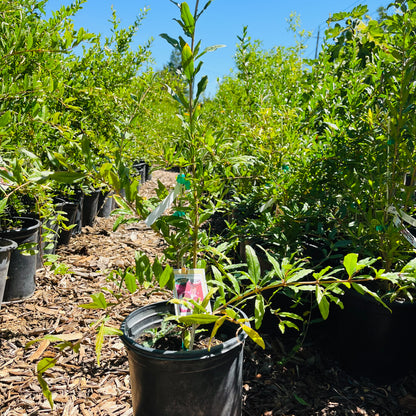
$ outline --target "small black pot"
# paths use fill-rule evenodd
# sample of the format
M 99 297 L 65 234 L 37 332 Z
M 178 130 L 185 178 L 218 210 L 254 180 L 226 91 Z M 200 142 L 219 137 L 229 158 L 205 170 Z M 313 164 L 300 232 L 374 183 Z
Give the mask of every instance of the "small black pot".
M 9 271 L 8 273 L 9 277 L 6 283 L 5 291 L 3 297 L 3 301 L 13 301 L 25 299 L 33 295 L 36 288 L 35 277 L 37 262 L 37 255 L 23 255 L 18 248 L 12 251 L 10 259 Z M 19 228 L 14 228 L 0 232 L 0 237 L 12 240 L 16 242 L 18 246 L 28 243 L 38 243 L 39 237 L 40 221 L 36 219 L 27 217 L 16 218 L 22 222 Z
M 237 327 L 226 322 L 223 326 L 223 331 L 227 333 L 229 340 L 208 350 L 178 351 L 168 351 L 146 348 L 135 341 L 142 332 L 159 326 L 163 320 L 163 315 L 167 313 L 174 314 L 174 306 L 166 302 L 161 302 L 143 307 L 130 314 L 121 325 L 122 334 L 121 338 L 127 349 L 129 362 L 133 407 L 133 416 L 175 416 L 179 415 L 208 416 L 240 416 L 242 407 L 242 377 L 243 349 L 246 335 L 243 331 L 236 335 Z
M 66 219 L 65 224 L 68 227 L 76 223 L 76 215 L 78 207 L 78 203 L 66 200 L 62 203 L 62 210 L 65 214 Z M 58 242 L 57 240 L 57 245 L 67 245 L 71 238 L 73 232 L 72 229 L 67 230 L 61 227 L 59 231 Z
M 3 296 L 5 289 L 7 277 L 10 261 L 11 252 L 17 248 L 17 243 L 11 240 L 0 238 L 0 308 L 1 310 L 1 305 L 3 298 Z
M 94 190 L 89 194 L 85 194 L 83 203 L 82 212 L 82 226 L 93 226 L 95 218 L 96 218 L 98 210 L 98 206 L 99 198 L 101 191 L 99 190 Z
M 115 209 L 115 201 L 111 194 L 108 192 L 103 192 L 101 191 L 99 195 L 97 216 L 106 218 L 110 216 L 112 211 Z

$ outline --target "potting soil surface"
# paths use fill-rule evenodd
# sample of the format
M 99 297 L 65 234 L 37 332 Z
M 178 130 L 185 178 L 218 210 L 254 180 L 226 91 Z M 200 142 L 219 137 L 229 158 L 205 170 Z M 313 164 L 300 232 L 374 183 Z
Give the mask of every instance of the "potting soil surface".
M 114 218 L 97 218 L 93 227 L 83 227 L 81 234 L 72 237 L 69 244 L 58 248 L 58 273 L 47 266 L 39 269 L 36 275 L 37 290 L 31 298 L 21 302 L 2 305 L 0 313 L 0 415 L 7 416 L 27 415 L 92 416 L 100 415 L 123 416 L 132 415 L 129 375 L 126 350 L 117 336 L 106 336 L 98 365 L 95 349 L 95 330 L 90 327 L 105 315 L 103 311 L 82 308 L 78 305 L 91 302 L 91 295 L 97 294 L 104 287 L 115 289 L 117 283 L 108 278 L 112 270 L 134 267 L 135 251 L 141 251 L 153 257 L 161 253 L 164 242 L 142 222 L 121 226 L 117 231 L 113 231 Z M 351 376 L 307 337 L 297 343 L 290 337 L 281 337 L 269 334 L 264 337 L 267 348 L 263 350 L 250 341 L 246 342 L 243 384 L 243 416 L 294 415 L 298 416 L 325 415 L 354 415 L 405 416 L 416 415 L 416 371 L 395 382 L 377 385 L 366 379 Z M 154 288 L 140 291 L 113 308 L 108 326 L 118 327 L 125 316 L 138 307 L 171 297 L 169 293 Z M 44 357 L 57 357 L 57 365 L 46 372 L 45 377 L 50 386 L 54 402 L 53 411 L 43 395 L 36 376 L 36 365 Z M 151 180 L 145 183 L 139 192 L 150 197 L 159 179 L 171 188 L 175 183 L 176 172 L 154 171 Z M 28 342 L 40 339 L 46 335 L 54 335 L 63 341 L 80 344 L 79 351 L 64 350 L 61 354 L 52 340 L 44 339 L 25 348 Z M 299 350 L 294 354 L 293 347 L 297 345 Z

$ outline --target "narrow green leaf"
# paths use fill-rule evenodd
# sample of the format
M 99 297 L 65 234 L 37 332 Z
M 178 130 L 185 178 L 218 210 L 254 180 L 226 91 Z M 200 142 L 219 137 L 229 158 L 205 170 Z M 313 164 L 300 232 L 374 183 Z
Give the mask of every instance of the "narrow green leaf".
M 111 327 L 104 326 L 103 333 L 103 335 L 114 336 L 119 336 L 123 334 L 123 333 L 120 329 Z
M 179 49 L 180 51 L 180 46 L 179 42 L 175 39 L 171 37 L 165 33 L 161 33 L 163 34 L 158 35 L 164 39 L 176 49 Z
M 181 11 L 181 18 L 183 23 L 183 27 L 186 34 L 191 37 L 193 36 L 195 28 L 195 21 L 193 16 L 191 13 L 189 6 L 186 2 L 183 2 L 180 7 Z
M 265 310 L 264 303 L 264 299 L 262 295 L 261 294 L 257 294 L 255 302 L 255 328 L 258 329 L 261 327 L 262 322 L 264 315 Z
M 59 171 L 55 172 L 49 176 L 49 179 L 54 180 L 61 183 L 70 184 L 80 180 L 85 177 L 85 174 L 80 172 Z
M 258 260 L 258 258 L 254 250 L 251 246 L 247 245 L 246 248 L 246 255 L 248 270 L 248 274 L 250 278 L 250 279 L 255 285 L 259 282 L 261 275 L 260 264 Z
M 203 300 L 201 304 L 202 307 L 206 309 L 210 301 L 215 293 L 216 293 L 218 289 L 217 287 L 215 288 L 211 288 L 208 293 Z
M 352 287 L 359 293 L 362 295 L 367 294 L 374 298 L 374 299 L 382 305 L 391 312 L 392 312 L 390 308 L 387 305 L 378 295 L 378 294 L 372 291 L 362 284 L 352 283 Z
M 4 127 L 8 125 L 11 121 L 12 120 L 11 111 L 9 110 L 7 111 L 1 115 L 0 120 L 0 127 Z
M 37 374 L 42 374 L 49 369 L 54 367 L 56 362 L 55 363 L 55 359 L 46 357 L 48 358 L 44 358 L 37 363 Z
M 164 288 L 169 282 L 172 276 L 173 270 L 171 266 L 169 265 L 167 265 L 161 274 L 158 278 L 158 281 L 161 288 Z
M 132 294 L 136 292 L 137 288 L 136 278 L 135 274 L 132 273 L 128 271 L 126 271 L 124 276 L 124 280 L 127 290 Z
M 0 215 L 5 210 L 7 206 L 8 199 L 9 198 L 5 197 L 4 198 L 0 200 Z
M 99 294 L 95 294 L 91 295 L 93 302 L 87 304 L 83 304 L 79 305 L 81 307 L 85 309 L 106 309 L 107 307 L 107 303 L 106 301 L 103 293 L 97 293 Z
M 54 406 L 54 400 L 53 402 L 52 394 L 47 383 L 45 379 L 43 378 L 42 373 L 38 373 L 37 376 L 38 382 L 42 390 L 42 392 L 44 396 L 48 401 L 51 408 L 52 410 Z
M 328 301 L 324 294 L 323 290 L 318 286 L 316 288 L 316 298 L 321 315 L 325 321 L 328 318 L 329 314 L 329 306 L 330 306 Z
M 249 337 L 258 345 L 262 348 L 265 349 L 265 345 L 264 341 L 260 335 L 259 336 L 258 332 L 248 326 L 244 324 L 241 324 L 240 326 Z
M 203 76 L 199 82 L 198 81 L 197 90 L 196 100 L 198 100 L 199 96 L 205 91 L 208 84 L 208 78 L 207 76 Z M 201 219 L 201 223 L 203 222 Z
M 199 54 L 195 54 L 197 55 L 195 59 L 199 59 L 200 58 L 207 53 L 216 51 L 217 49 L 226 47 L 226 45 L 222 44 L 217 44 L 219 45 L 214 45 L 206 48 Z
M 220 318 L 215 322 L 215 323 L 213 328 L 211 332 L 209 343 L 209 347 L 211 345 L 212 340 L 215 336 L 219 328 L 220 328 L 227 318 L 228 317 L 224 316 Z M 207 348 L 209 349 L 211 348 Z
M 194 61 L 192 51 L 189 45 L 186 43 L 183 48 L 182 51 L 182 65 L 183 71 L 189 82 L 193 79 L 194 71 Z
M 179 322 L 187 325 L 194 324 L 207 324 L 216 322 L 219 319 L 218 316 L 209 314 L 191 314 L 193 315 L 180 316 L 178 319 Z
M 200 15 L 208 8 L 212 1 L 213 0 L 208 0 L 207 2 L 202 9 L 198 15 L 198 19 Z
M 238 314 L 234 309 L 230 308 L 229 308 L 225 310 L 225 314 L 230 318 L 233 320 L 238 318 Z
M 305 406 L 309 406 L 309 404 L 304 400 L 300 397 L 294 393 L 294 398 L 301 404 Z
M 104 335 L 105 329 L 104 321 L 100 326 L 99 330 L 96 337 L 95 349 L 97 360 L 97 365 L 100 366 L 100 361 L 102 348 L 104 343 Z

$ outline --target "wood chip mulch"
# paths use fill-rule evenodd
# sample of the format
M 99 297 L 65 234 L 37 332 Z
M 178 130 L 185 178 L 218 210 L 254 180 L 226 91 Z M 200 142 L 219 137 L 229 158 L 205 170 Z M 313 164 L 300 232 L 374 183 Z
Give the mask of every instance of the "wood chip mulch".
M 106 337 L 98 366 L 95 351 L 95 336 L 90 326 L 103 316 L 101 311 L 80 308 L 79 304 L 91 302 L 90 295 L 99 292 L 103 286 L 114 290 L 117 284 L 107 278 L 112 270 L 123 269 L 134 265 L 134 253 L 138 250 L 155 257 L 163 248 L 163 241 L 142 223 L 125 225 L 113 233 L 114 218 L 97 218 L 93 227 L 84 227 L 81 234 L 72 237 L 69 245 L 58 247 L 59 261 L 68 268 L 58 275 L 48 267 L 40 268 L 36 274 L 37 290 L 30 299 L 16 303 L 3 304 L 0 313 L 0 416 L 42 415 L 61 416 L 132 416 L 128 365 L 125 349 L 118 337 Z M 353 378 L 322 353 L 311 342 L 305 342 L 296 354 L 285 362 L 292 344 L 275 336 L 266 335 L 266 350 L 262 350 L 249 341 L 246 343 L 243 387 L 243 416 L 298 416 L 327 415 L 416 416 L 416 376 L 414 370 L 407 377 L 389 385 L 375 385 L 367 380 Z M 57 366 L 47 372 L 46 378 L 51 389 L 55 405 L 53 411 L 42 393 L 36 375 L 36 364 L 42 357 L 56 357 L 59 352 L 50 340 L 43 340 L 25 348 L 26 344 L 49 334 L 58 336 L 62 340 L 73 342 L 84 339 L 77 354 L 67 349 L 59 357 Z M 148 303 L 168 298 L 169 294 L 153 290 L 142 290 L 112 311 L 112 320 L 106 324 L 118 327 L 123 319 L 133 310 Z M 151 180 L 143 185 L 141 191 L 144 196 L 150 195 L 159 179 L 170 187 L 174 184 L 176 176 L 173 172 L 155 171 Z

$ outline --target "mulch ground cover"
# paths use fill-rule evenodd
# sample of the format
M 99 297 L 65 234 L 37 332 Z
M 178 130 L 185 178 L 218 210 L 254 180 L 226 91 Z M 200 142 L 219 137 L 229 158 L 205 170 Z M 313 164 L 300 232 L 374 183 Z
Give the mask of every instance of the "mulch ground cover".
M 134 253 L 139 250 L 153 257 L 163 250 L 163 241 L 142 223 L 124 225 L 113 233 L 114 218 L 97 218 L 93 227 L 84 227 L 81 234 L 72 237 L 69 244 L 58 248 L 59 260 L 68 267 L 62 274 L 56 274 L 47 267 L 39 269 L 36 275 L 37 290 L 30 299 L 16 303 L 3 304 L 0 313 L 0 416 L 35 415 L 70 416 L 74 415 L 91 416 L 101 415 L 122 416 L 132 415 L 129 375 L 126 352 L 118 337 L 106 337 L 99 364 L 95 352 L 95 336 L 90 327 L 102 316 L 102 312 L 80 308 L 79 304 L 91 302 L 90 295 L 99 292 L 102 287 L 115 288 L 116 283 L 108 280 L 110 271 L 134 266 Z M 243 388 L 243 416 L 295 415 L 299 416 L 324 415 L 378 415 L 405 416 L 416 415 L 416 376 L 414 371 L 404 378 L 386 385 L 376 385 L 365 379 L 353 377 L 338 366 L 337 362 L 325 354 L 311 341 L 306 339 L 295 354 L 290 354 L 294 341 L 265 334 L 266 349 L 262 350 L 250 341 L 246 342 Z M 53 411 L 42 394 L 36 375 L 36 364 L 41 357 L 56 357 L 59 352 L 48 340 L 37 342 L 26 348 L 27 342 L 42 338 L 48 333 L 70 342 L 83 341 L 77 353 L 67 350 L 58 357 L 58 365 L 48 372 L 46 377 L 51 389 L 55 405 Z M 112 311 L 112 320 L 106 324 L 118 327 L 123 319 L 134 309 L 152 302 L 169 298 L 169 294 L 159 290 L 150 289 L 140 291 Z M 159 178 L 168 185 L 174 184 L 176 173 L 155 171 L 152 179 L 141 188 L 143 195 L 150 195 Z

